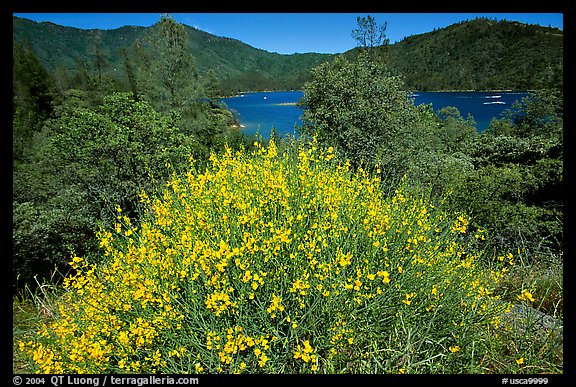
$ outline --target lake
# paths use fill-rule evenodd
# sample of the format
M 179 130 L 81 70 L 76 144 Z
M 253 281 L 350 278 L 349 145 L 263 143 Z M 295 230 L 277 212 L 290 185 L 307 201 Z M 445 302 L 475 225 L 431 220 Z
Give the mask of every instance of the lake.
M 242 93 L 236 96 L 221 99 L 238 117 L 245 133 L 251 135 L 258 134 L 265 138 L 269 138 L 270 132 L 273 127 L 280 136 L 288 134 L 297 135 L 295 127 L 302 125 L 300 117 L 304 112 L 294 104 L 303 96 L 303 91 L 276 91 L 274 92 L 250 92 Z M 474 118 L 479 132 L 485 130 L 493 118 L 499 118 L 503 111 L 510 108 L 514 102 L 526 96 L 527 92 L 517 91 L 511 92 L 416 92 L 412 94 L 415 104 L 431 104 L 436 111 L 447 106 L 457 107 L 464 118 L 470 113 Z

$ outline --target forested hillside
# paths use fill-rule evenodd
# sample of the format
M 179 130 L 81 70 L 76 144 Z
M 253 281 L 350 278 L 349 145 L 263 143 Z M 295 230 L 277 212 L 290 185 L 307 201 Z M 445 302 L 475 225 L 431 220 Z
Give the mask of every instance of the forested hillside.
M 425 91 L 436 90 L 476 90 L 499 89 L 531 90 L 546 87 L 560 87 L 563 74 L 563 30 L 519 23 L 480 18 L 470 21 L 466 21 L 427 33 L 408 37 L 400 42 L 386 47 L 388 67 L 403 75 L 408 88 Z M 112 30 L 84 30 L 47 23 L 37 23 L 14 16 L 13 23 L 13 35 L 16 42 L 29 45 L 41 63 L 47 70 L 61 74 L 73 72 L 75 77 L 82 77 L 82 71 L 96 70 L 106 74 L 120 84 L 128 84 L 126 69 L 127 61 L 136 61 L 144 47 L 144 35 L 149 28 L 128 26 Z M 310 77 L 310 70 L 321 63 L 333 60 L 337 55 L 312 53 L 285 55 L 260 50 L 234 39 L 219 37 L 188 26 L 184 26 L 189 38 L 189 51 L 194 58 L 200 77 L 216 76 L 221 93 L 232 93 L 240 90 L 299 89 Z M 353 55 L 356 50 L 351 50 L 347 55 Z
M 41 63 L 47 70 L 59 73 L 74 73 L 78 77 L 82 76 L 82 71 L 98 69 L 121 84 L 128 83 L 125 69 L 127 61 L 136 62 L 146 49 L 145 36 L 149 28 L 129 26 L 111 30 L 85 30 L 61 26 L 51 23 L 37 23 L 23 18 L 13 17 L 13 36 L 16 43 L 29 44 Z M 208 76 L 212 70 L 220 81 L 223 94 L 242 90 L 283 89 L 299 89 L 309 77 L 309 70 L 324 61 L 332 59 L 332 55 L 314 53 L 283 55 L 258 49 L 234 39 L 215 36 L 189 26 L 184 26 L 189 42 L 188 49 L 196 62 L 196 66 L 200 76 Z
M 390 67 L 404 75 L 406 83 L 414 89 L 423 91 L 432 90 L 476 90 L 503 89 L 522 90 L 561 87 L 563 70 L 563 30 L 509 21 L 496 21 L 484 18 L 480 18 L 472 21 L 466 21 L 428 33 L 407 37 L 400 42 L 389 47 L 389 55 Z

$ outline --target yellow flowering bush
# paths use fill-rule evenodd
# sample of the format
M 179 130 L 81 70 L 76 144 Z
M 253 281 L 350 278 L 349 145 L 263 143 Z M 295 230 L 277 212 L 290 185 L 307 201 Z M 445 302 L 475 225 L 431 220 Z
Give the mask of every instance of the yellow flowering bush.
M 99 232 L 103 261 L 96 266 L 75 255 L 71 262 L 76 274 L 67 277 L 54 321 L 42 327 L 35 339 L 18 344 L 40 373 L 164 372 L 173 373 L 449 372 L 455 356 L 473 356 L 482 344 L 482 328 L 498 324 L 498 318 L 506 305 L 491 294 L 508 262 L 486 271 L 481 255 L 466 237 L 468 221 L 462 214 L 448 214 L 404 181 L 392 196 L 384 196 L 380 179 L 361 169 L 352 172 L 348 163 L 339 163 L 332 148 L 324 149 L 314 142 L 301 144 L 280 153 L 274 141 L 265 147 L 257 143 L 255 152 L 225 150 L 221 155 L 212 155 L 205 171 L 196 171 L 193 160 L 188 172 L 173 175 L 162 194 L 140 196 L 149 214 L 135 227 L 119 210 L 117 227 Z

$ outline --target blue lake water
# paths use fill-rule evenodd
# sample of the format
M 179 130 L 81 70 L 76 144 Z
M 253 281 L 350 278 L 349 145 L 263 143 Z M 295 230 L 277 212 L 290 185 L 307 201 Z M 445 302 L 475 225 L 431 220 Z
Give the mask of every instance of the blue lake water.
M 501 114 L 506 110 L 511 108 L 515 101 L 519 101 L 529 93 L 520 91 L 507 92 L 415 92 L 413 96 L 415 104 L 432 104 L 435 111 L 448 106 L 457 107 L 464 118 L 471 114 L 475 121 L 477 130 L 481 132 L 489 127 L 490 121 L 494 118 L 501 118 Z
M 304 111 L 294 104 L 303 96 L 303 91 L 280 91 L 278 92 L 257 92 L 243 93 L 233 97 L 221 99 L 238 117 L 245 133 L 251 135 L 259 134 L 268 139 L 272 128 L 281 136 L 288 134 L 297 135 L 296 127 L 302 124 L 300 117 Z M 517 92 L 415 92 L 412 96 L 416 104 L 431 104 L 436 111 L 447 106 L 453 106 L 459 109 L 462 116 L 466 118 L 469 114 L 473 116 L 479 133 L 487 128 L 492 118 L 499 118 L 504 110 L 511 108 L 513 103 L 522 99 L 528 93 L 519 91 Z
M 278 92 L 257 92 L 243 93 L 233 97 L 221 99 L 228 107 L 232 111 L 237 115 L 242 126 L 242 130 L 247 134 L 260 134 L 265 138 L 269 138 L 270 132 L 273 127 L 280 136 L 288 134 L 297 135 L 295 125 L 302 125 L 300 118 L 304 111 L 294 104 L 303 96 L 303 91 L 280 91 Z

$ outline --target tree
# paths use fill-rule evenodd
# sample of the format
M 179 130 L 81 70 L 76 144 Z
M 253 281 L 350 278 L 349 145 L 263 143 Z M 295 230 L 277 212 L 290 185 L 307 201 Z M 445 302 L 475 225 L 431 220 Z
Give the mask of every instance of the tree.
M 96 33 L 93 39 L 91 46 L 89 50 L 90 55 L 94 58 L 93 62 L 96 74 L 96 78 L 95 81 L 98 88 L 103 88 L 103 79 L 105 70 L 109 67 L 108 61 L 105 57 L 105 54 L 102 42 L 102 38 L 100 34 Z
M 563 94 L 550 91 L 533 92 L 512 108 L 504 118 L 493 120 L 489 129 L 472 138 L 462 150 L 473 164 L 474 169 L 452 179 L 453 192 L 448 201 L 455 207 L 464 209 L 472 215 L 476 223 L 491 231 L 500 244 L 512 249 L 519 247 L 530 250 L 530 256 L 560 252 L 562 248 L 564 183 L 563 176 Z
M 357 17 L 358 28 L 352 31 L 352 37 L 357 41 L 357 45 L 366 53 L 366 58 L 369 60 L 376 60 L 379 54 L 383 58 L 386 53 L 385 50 L 390 41 L 386 36 L 387 23 L 386 22 L 382 25 L 377 24 L 374 17 L 369 15 L 366 17 Z
M 357 17 L 358 28 L 352 31 L 352 37 L 357 41 L 358 45 L 366 49 L 372 49 L 379 46 L 384 45 L 389 43 L 389 39 L 386 38 L 386 32 L 387 25 L 386 21 L 383 25 L 378 26 L 375 21 L 374 17 L 369 15 L 366 17 Z
M 133 96 L 137 99 L 139 98 L 139 89 L 137 79 L 137 69 L 134 64 L 130 57 L 126 48 L 122 48 L 121 51 L 123 69 L 124 69 L 127 82 L 128 90 L 132 92 Z
M 464 152 L 467 150 L 470 143 L 478 134 L 476 127 L 476 123 L 473 118 L 469 115 L 467 119 L 464 119 L 457 108 L 448 106 L 439 110 L 438 115 L 440 122 L 438 130 L 436 131 L 439 138 L 442 143 L 442 151 L 446 153 L 452 154 L 455 152 Z
M 140 73 L 141 95 L 159 111 L 164 113 L 176 112 L 179 118 L 178 124 L 187 135 L 196 137 L 197 141 L 205 148 L 205 152 L 209 153 L 210 148 L 222 145 L 230 131 L 229 123 L 232 117 L 231 113 L 219 105 L 212 103 L 206 96 L 204 88 L 196 70 L 195 61 L 188 49 L 189 39 L 188 34 L 184 26 L 176 21 L 169 15 L 162 15 L 161 19 L 152 29 L 146 40 L 147 46 L 147 56 L 142 62 L 144 69 Z M 215 92 L 216 83 L 209 91 L 212 96 Z
M 374 60 L 373 48 L 388 42 L 385 36 L 386 25 L 377 26 L 373 17 L 369 16 L 367 18 L 357 17 L 359 28 L 351 33 L 365 49 L 351 61 L 339 56 L 332 63 L 326 62 L 312 70 L 313 79 L 304 85 L 304 95 L 298 105 L 304 109 L 303 124 L 300 130 L 302 134 L 316 136 L 321 141 L 338 147 L 341 152 L 355 164 L 365 163 L 373 164 L 386 158 L 388 164 L 398 164 L 392 155 L 411 144 L 401 141 L 402 133 L 410 127 L 415 131 L 418 113 L 414 106 L 413 101 L 409 99 L 402 80 L 390 72 L 385 65 Z
M 382 65 L 365 59 L 362 53 L 359 59 L 351 61 L 339 57 L 332 63 L 327 62 L 313 69 L 313 80 L 305 84 L 303 97 L 297 104 L 304 109 L 303 124 L 299 130 L 303 135 L 317 136 L 320 141 L 336 147 L 357 166 L 363 162 L 373 165 L 380 156 L 385 157 L 392 163 L 392 153 L 396 154 L 405 146 L 412 146 L 407 142 L 403 142 L 402 136 L 413 139 L 410 135 L 403 132 L 411 128 L 415 128 L 418 115 L 401 79 L 393 75 Z
M 21 161 L 26 158 L 35 132 L 39 132 L 43 122 L 52 114 L 54 99 L 54 88 L 51 77 L 38 60 L 29 46 L 13 42 L 13 111 L 13 160 Z
M 211 99 L 217 98 L 221 95 L 220 86 L 220 81 L 214 69 L 210 69 L 207 74 L 204 83 L 204 88 L 206 96 Z
M 162 15 L 160 21 L 153 26 L 146 40 L 149 49 L 148 53 L 149 57 L 146 69 L 142 72 L 140 80 L 144 88 L 145 97 L 159 110 L 165 113 L 171 110 L 178 111 L 184 118 L 191 113 L 190 108 L 197 104 L 202 95 L 194 60 L 188 50 L 188 37 L 183 25 L 178 23 L 169 15 Z
M 176 114 L 163 114 L 156 111 L 148 102 L 135 100 L 130 93 L 117 93 L 104 98 L 103 103 L 96 108 L 81 106 L 70 97 L 59 111 L 59 116 L 47 121 L 43 129 L 44 140 L 35 153 L 32 162 L 20 167 L 14 177 L 13 230 L 13 244 L 14 276 L 25 282 L 31 280 L 32 276 L 47 277 L 55 267 L 64 268 L 71 249 L 82 254 L 98 248 L 92 243 L 99 223 L 110 225 L 116 217 L 115 204 L 123 208 L 123 214 L 135 221 L 139 218 L 139 194 L 142 189 L 154 192 L 171 171 L 165 164 L 170 163 L 177 171 L 188 165 L 190 156 L 204 157 L 203 148 L 191 137 L 184 134 L 176 125 L 178 118 Z

